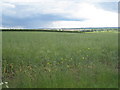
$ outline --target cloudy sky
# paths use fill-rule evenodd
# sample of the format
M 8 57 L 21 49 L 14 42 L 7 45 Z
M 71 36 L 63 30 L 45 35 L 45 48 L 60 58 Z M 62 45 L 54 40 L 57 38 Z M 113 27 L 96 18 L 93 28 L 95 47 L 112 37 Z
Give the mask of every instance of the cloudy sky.
M 0 9 L 2 9 L 2 14 L 0 20 L 2 23 L 0 27 L 3 28 L 72 28 L 91 27 L 117 27 L 118 25 L 118 0 L 76 0 L 2 0 L 2 2 L 0 2 L 1 5 Z

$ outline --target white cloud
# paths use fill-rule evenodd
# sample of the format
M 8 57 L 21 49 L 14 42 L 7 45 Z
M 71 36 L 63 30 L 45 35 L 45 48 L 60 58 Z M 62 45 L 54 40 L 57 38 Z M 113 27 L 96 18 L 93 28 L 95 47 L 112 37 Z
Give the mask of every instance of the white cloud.
M 6 3 L 2 3 L 2 7 L 5 8 L 15 8 L 15 5 L 14 4 Z
M 62 27 L 60 28 L 67 27 L 65 28 L 70 27 L 70 28 L 74 27 L 72 28 L 79 27 L 77 28 L 82 27 L 117 27 L 118 25 L 118 15 L 117 13 L 103 10 L 104 9 L 97 8 L 93 5 L 91 4 L 87 4 L 85 3 L 80 6 L 81 8 L 79 9 L 82 9 L 77 12 L 76 10 L 76 13 L 73 14 L 73 17 L 77 17 L 77 18 L 81 17 L 83 18 L 87 18 L 87 20 L 83 21 L 70 21 L 72 22 L 68 21 L 57 21 L 53 22 L 53 27 Z
M 7 3 L 2 3 L 4 2 L 1 3 L 2 9 L 2 14 L 8 15 L 11 16 L 16 14 L 16 11 L 13 10 L 16 8 L 15 4 Z
M 0 27 L 0 29 L 8 29 L 10 28 L 4 27 Z
M 3 13 L 7 15 L 16 17 L 20 18 L 24 18 L 40 14 L 47 14 L 58 15 L 66 18 L 73 19 L 87 19 L 84 21 L 55 21 L 50 23 L 52 23 L 51 26 L 56 27 L 101 27 L 108 26 L 110 27 L 117 26 L 118 20 L 117 22 L 118 18 L 117 13 L 104 10 L 104 9 L 99 8 L 94 5 L 95 3 L 93 2 L 107 2 L 108 0 L 103 1 L 103 0 L 69 0 L 3 0 Z M 15 9 L 17 5 L 25 6 L 24 8 L 17 10 Z M 119 0 L 109 0 L 109 2 L 117 1 Z
M 0 29 L 24 29 L 24 28 L 20 26 L 14 27 L 8 27 L 0 26 Z
M 21 2 L 45 2 L 45 1 L 49 2 L 54 1 L 59 1 L 57 0 L 1 0 L 4 2 L 12 2 L 13 3 L 18 2 L 16 3 Z M 119 2 L 119 0 L 84 0 L 85 3 L 86 2 Z M 73 0 L 78 2 L 80 1 L 81 3 L 83 0 Z M 63 0 L 66 1 L 74 1 L 72 0 Z

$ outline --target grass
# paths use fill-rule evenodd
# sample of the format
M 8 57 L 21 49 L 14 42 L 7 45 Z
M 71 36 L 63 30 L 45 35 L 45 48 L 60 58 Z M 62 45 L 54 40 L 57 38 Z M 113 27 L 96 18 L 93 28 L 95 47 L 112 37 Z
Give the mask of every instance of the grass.
M 2 35 L 3 39 L 2 44 L 3 42 L 2 50 L 3 66 L 2 70 L 3 76 L 3 82 L 6 81 L 8 82 L 8 86 L 12 88 L 66 88 L 117 88 L 118 86 L 118 73 L 117 69 L 118 49 L 118 38 L 117 33 L 110 32 L 94 33 L 75 33 L 53 32 L 14 32 L 10 31 L 12 32 L 3 32 Z M 2 86 L 5 87 L 5 85 Z

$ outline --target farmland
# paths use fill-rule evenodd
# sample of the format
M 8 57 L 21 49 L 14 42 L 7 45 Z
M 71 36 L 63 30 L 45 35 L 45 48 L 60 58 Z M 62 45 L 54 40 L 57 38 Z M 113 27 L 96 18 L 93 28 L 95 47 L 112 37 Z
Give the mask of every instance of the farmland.
M 105 32 L 75 33 L 53 32 L 16 32 L 18 31 L 13 32 L 11 31 L 9 32 L 5 31 L 7 32 L 2 32 L 2 66 L 3 82 L 8 82 L 8 86 L 12 88 L 66 88 L 117 88 L 118 78 L 118 70 L 117 66 L 118 54 L 118 33 L 114 32 Z M 5 87 L 5 85 L 2 86 Z

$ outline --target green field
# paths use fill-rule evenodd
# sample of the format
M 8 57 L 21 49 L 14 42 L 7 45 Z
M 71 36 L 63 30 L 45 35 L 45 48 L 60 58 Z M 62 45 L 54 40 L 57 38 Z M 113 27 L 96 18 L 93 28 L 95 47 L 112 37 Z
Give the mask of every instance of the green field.
M 117 88 L 118 86 L 118 70 L 117 66 L 118 54 L 118 33 L 114 32 L 82 33 L 75 33 L 53 32 L 14 32 L 10 31 L 12 32 L 2 32 L 2 59 L 3 57 L 2 64 L 3 68 L 2 69 L 3 78 L 3 82 L 8 82 L 8 86 L 11 88 L 17 88 L 15 87 L 22 88 Z M 7 87 L 4 84 L 3 87 Z

